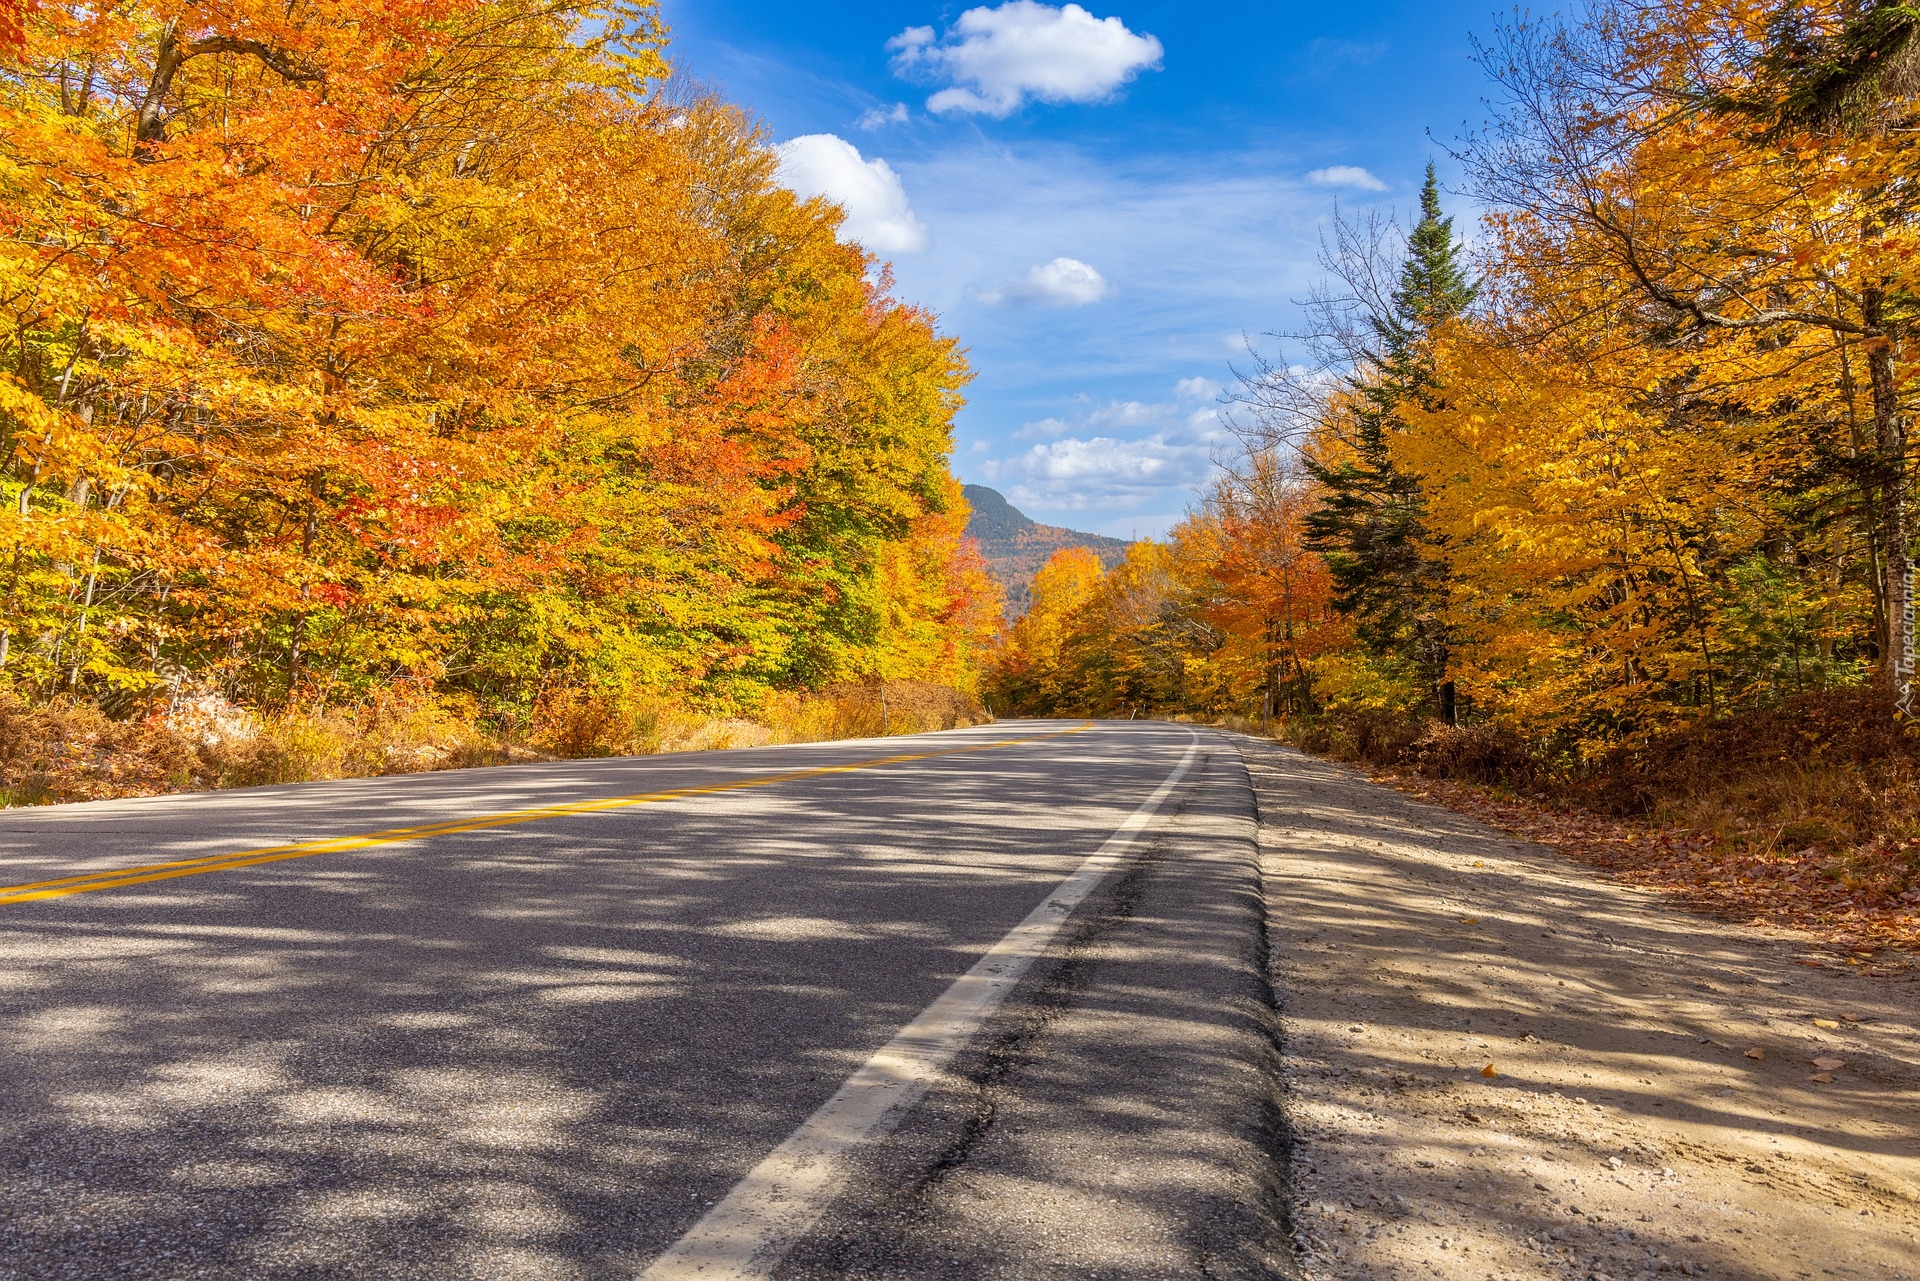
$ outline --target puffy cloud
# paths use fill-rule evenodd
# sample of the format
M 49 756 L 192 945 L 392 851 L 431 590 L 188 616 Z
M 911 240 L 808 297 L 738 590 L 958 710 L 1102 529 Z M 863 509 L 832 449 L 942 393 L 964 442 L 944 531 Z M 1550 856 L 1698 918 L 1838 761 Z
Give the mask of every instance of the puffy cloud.
M 1085 425 L 1097 429 L 1124 429 L 1155 425 L 1166 420 L 1170 407 L 1137 401 L 1111 401 L 1105 406 L 1086 414 Z
M 1173 404 L 1114 401 L 1090 411 L 1075 425 L 1053 417 L 1026 424 L 1016 436 L 1053 438 L 1010 456 L 987 461 L 982 468 L 989 481 L 1009 483 L 1013 501 L 1055 511 L 1137 509 L 1140 505 L 1203 482 L 1210 473 L 1212 454 L 1226 434 L 1216 411 L 1207 408 L 1188 412 Z M 1147 436 L 1128 440 L 1121 432 L 1149 428 Z
M 897 173 L 882 159 L 865 160 L 855 146 L 831 133 L 799 136 L 779 146 L 779 182 L 803 197 L 821 196 L 842 206 L 847 216 L 840 230 L 840 239 L 856 241 L 877 254 L 910 253 L 924 249 L 932 242 L 928 229 L 914 214 Z
M 949 83 L 927 100 L 931 111 L 982 114 L 1004 119 L 1028 101 L 1090 103 L 1104 101 L 1142 70 L 1158 68 L 1164 49 L 1155 36 L 1132 33 L 1118 17 L 1097 18 L 1076 3 L 1057 8 L 1033 0 L 1010 0 L 998 6 L 967 9 L 941 39 L 927 26 L 909 28 L 888 42 L 896 74 L 923 75 Z
M 1195 485 L 1207 475 L 1207 454 L 1157 435 L 1133 442 L 1111 437 L 1071 437 L 1040 444 L 1010 458 L 990 460 L 983 466 L 988 479 L 997 483 L 1012 482 L 1010 495 L 1017 503 L 1055 510 L 1113 509 L 1133 506 L 1166 490 Z
M 1187 401 L 1213 401 L 1221 395 L 1224 389 L 1221 384 L 1211 379 L 1196 376 L 1180 380 L 1175 387 L 1175 394 L 1179 399 Z
M 978 300 L 989 305 L 1011 302 L 1032 302 L 1053 306 L 1083 306 L 1103 300 L 1111 294 L 1112 286 L 1097 270 L 1085 263 L 1069 257 L 1058 257 L 1046 263 L 1030 268 L 1024 280 L 1002 285 L 975 295 Z
M 888 125 L 906 123 L 909 119 L 909 111 L 905 103 L 896 103 L 890 108 L 872 108 L 862 113 L 855 122 L 857 127 L 866 131 L 873 131 Z
M 986 454 L 961 454 L 966 480 L 995 485 L 980 469 L 990 459 L 1007 459 L 1002 493 L 1024 483 L 1021 456 L 1033 445 L 1067 438 L 1136 440 L 1180 424 L 1191 411 L 1226 407 L 1176 394 L 1177 381 L 1200 373 L 1231 385 L 1228 367 L 1247 364 L 1250 338 L 1269 359 L 1299 358 L 1262 335 L 1268 330 L 1301 328 L 1287 301 L 1312 289 L 1329 189 L 1310 186 L 1297 162 L 1289 172 L 1267 151 L 1103 156 L 1074 145 L 1036 140 L 1005 142 L 966 130 L 938 134 L 933 147 L 894 159 L 920 216 L 936 229 L 938 250 L 901 259 L 899 292 L 927 305 L 964 333 L 982 376 L 972 385 L 961 421 L 965 438 L 990 440 Z M 1022 509 L 1052 523 L 1124 535 L 1166 512 L 1176 519 L 1208 472 L 1183 465 L 1181 474 L 1163 470 L 1164 483 L 1055 509 L 1036 499 Z M 1061 253 L 1091 264 L 1116 287 L 1112 297 L 1089 307 L 983 306 L 980 291 L 1004 282 L 1023 282 L 1029 268 Z M 1111 398 L 1171 405 L 1169 416 L 1148 427 L 1095 426 L 1086 418 Z M 1066 425 L 1023 431 L 1022 426 L 1051 415 Z M 1100 393 L 1082 403 L 1071 394 L 1083 388 Z M 1212 450 L 1227 453 L 1232 441 L 1222 439 Z
M 1363 167 L 1343 165 L 1317 169 L 1306 175 L 1310 181 L 1320 185 L 1348 187 L 1377 192 L 1388 191 L 1388 186 Z

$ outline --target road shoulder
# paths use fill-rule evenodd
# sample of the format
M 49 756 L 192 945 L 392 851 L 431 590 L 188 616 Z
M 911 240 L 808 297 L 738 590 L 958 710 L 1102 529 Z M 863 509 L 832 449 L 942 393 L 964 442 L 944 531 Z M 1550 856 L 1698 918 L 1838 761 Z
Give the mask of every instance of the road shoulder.
M 1281 996 L 1295 1238 L 1309 1278 L 1631 1277 L 1659 1273 L 1743 1278 L 1920 1276 L 1920 1048 L 1913 982 L 1874 982 L 1794 964 L 1795 941 L 1678 912 L 1656 898 L 1453 813 L 1369 783 L 1340 767 L 1256 739 L 1242 745 L 1258 798 L 1276 987 Z

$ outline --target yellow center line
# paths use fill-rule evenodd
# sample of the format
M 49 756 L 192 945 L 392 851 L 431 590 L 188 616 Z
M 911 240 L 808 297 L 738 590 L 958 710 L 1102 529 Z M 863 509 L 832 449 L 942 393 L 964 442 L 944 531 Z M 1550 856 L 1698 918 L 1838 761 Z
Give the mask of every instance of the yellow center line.
M 898 764 L 1019 745 L 1082 732 L 1094 727 L 1092 722 L 1070 730 L 923 753 L 903 754 L 701 785 L 457 818 L 428 824 L 125 868 L 111 869 L 0 888 L 0 905 L 28 902 L 318 855 L 367 849 L 422 840 L 435 836 L 501 827 L 559 817 L 596 813 L 708 794 L 721 793 Z

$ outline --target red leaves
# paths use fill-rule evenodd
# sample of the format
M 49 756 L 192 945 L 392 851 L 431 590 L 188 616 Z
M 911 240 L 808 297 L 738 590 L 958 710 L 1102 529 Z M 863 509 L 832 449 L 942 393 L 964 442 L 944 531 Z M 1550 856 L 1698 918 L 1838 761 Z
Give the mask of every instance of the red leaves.
M 42 691 L 107 670 L 124 689 L 151 688 L 159 664 L 264 702 L 377 688 L 401 671 L 431 684 L 453 667 L 489 700 L 522 706 L 566 680 L 752 703 L 769 682 L 866 675 L 969 677 L 987 586 L 963 555 L 947 457 L 964 365 L 953 342 L 869 281 L 865 255 L 836 241 L 829 216 L 772 185 L 762 141 L 730 107 L 708 103 L 669 115 L 642 91 L 658 29 L 647 7 L 528 2 L 161 0 L 132 8 L 50 3 L 27 34 L 40 60 L 99 69 L 88 105 L 58 76 L 28 77 L 0 107 L 0 276 L 29 284 L 0 301 L 0 329 L 26 334 L 0 369 L 1 418 L 32 425 L 12 448 L 14 478 L 31 474 L 30 528 L 12 541 L 31 558 L 5 679 Z M 158 96 L 131 143 L 119 106 Z M 91 593 L 83 567 L 105 561 L 114 590 Z
M 33 0 L 0 0 L 0 58 L 13 59 L 23 54 L 26 46 L 25 16 Z

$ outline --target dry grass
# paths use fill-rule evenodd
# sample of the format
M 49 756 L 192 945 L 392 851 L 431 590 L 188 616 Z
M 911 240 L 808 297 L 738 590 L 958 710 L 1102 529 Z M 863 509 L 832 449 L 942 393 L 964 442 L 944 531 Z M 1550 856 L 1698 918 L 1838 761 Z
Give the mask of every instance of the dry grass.
M 982 723 L 988 718 L 977 702 L 958 690 L 925 682 L 901 680 L 878 684 L 843 683 L 815 692 L 774 692 L 750 716 L 703 713 L 643 696 L 625 698 L 570 691 L 543 701 L 536 710 L 533 746 L 556 757 L 583 757 L 716 749 L 919 733 Z
M 0 694 L 0 798 L 12 806 L 407 772 L 506 762 L 514 754 L 476 731 L 461 708 L 410 697 L 393 691 L 354 709 L 301 709 L 262 719 L 211 694 L 185 700 L 140 721 L 114 721 L 90 703 L 65 701 L 34 707 Z
M 885 686 L 846 684 L 815 693 L 776 693 L 751 715 L 703 713 L 654 698 L 599 698 L 570 691 L 541 702 L 526 743 L 506 743 L 479 730 L 473 707 L 396 689 L 357 707 L 302 709 L 262 717 L 213 695 L 184 699 L 141 721 L 115 721 L 87 702 L 58 701 L 34 708 L 0 692 L 0 805 L 15 806 L 448 769 L 524 760 L 648 754 L 914 733 L 980 723 L 988 719 L 978 704 L 959 691 L 923 682 L 895 681 Z

